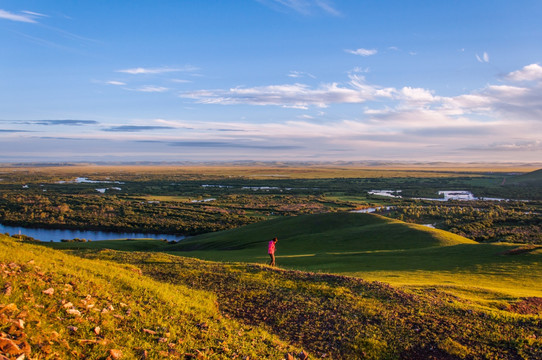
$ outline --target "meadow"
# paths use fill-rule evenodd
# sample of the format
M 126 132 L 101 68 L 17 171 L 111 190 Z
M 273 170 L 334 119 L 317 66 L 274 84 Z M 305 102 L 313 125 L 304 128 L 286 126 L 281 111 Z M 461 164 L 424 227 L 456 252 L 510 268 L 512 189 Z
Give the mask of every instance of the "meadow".
M 451 295 L 437 288 L 400 288 L 355 277 L 272 268 L 265 265 L 207 261 L 155 251 L 122 251 L 107 249 L 95 249 L 60 251 L 46 248 L 41 244 L 30 244 L 0 235 L 0 266 L 3 271 L 0 280 L 0 307 L 3 334 L 10 340 L 13 357 L 24 354 L 31 358 L 69 358 L 80 357 L 92 359 L 114 358 L 177 359 L 304 359 L 308 358 L 349 359 L 532 359 L 542 356 L 541 305 L 534 297 L 501 302 L 499 308 Z M 68 243 L 60 245 L 95 245 Z M 413 246 L 424 246 L 425 240 Z
M 264 358 L 399 359 L 534 359 L 542 356 L 542 247 L 538 241 L 540 221 L 540 171 L 516 173 L 517 168 L 496 169 L 373 168 L 291 166 L 276 164 L 272 166 L 142 167 L 5 168 L 0 180 L 0 218 L 34 226 L 141 230 L 193 234 L 182 241 L 131 239 L 96 241 L 46 242 L 0 235 L 0 319 L 4 335 L 0 347 L 12 349 L 11 357 L 113 359 L 119 351 L 121 358 L 240 359 Z M 414 198 L 434 195 L 438 189 L 467 190 L 477 195 L 530 196 L 529 202 L 449 201 L 442 203 Z M 481 231 L 482 225 L 502 230 L 481 243 L 458 233 Z M 277 235 L 277 267 L 268 267 L 267 241 Z M 371 189 L 402 189 L 403 199 L 368 194 Z M 454 225 L 455 233 L 420 225 L 428 221 Z M 351 211 L 380 206 L 385 208 L 371 215 Z M 504 232 L 508 226 L 521 231 L 521 239 Z M 96 187 L 120 187 L 97 193 Z M 502 241 L 505 235 L 518 242 Z
M 489 306 L 502 306 L 503 302 L 516 300 L 521 297 L 542 297 L 542 246 L 502 243 L 481 244 L 466 238 L 444 231 L 390 219 L 378 215 L 351 213 L 327 213 L 274 219 L 231 230 L 200 235 L 176 243 L 148 240 L 117 240 L 82 243 L 50 243 L 46 245 L 59 249 L 114 249 L 124 251 L 156 251 L 214 261 L 255 263 L 266 264 L 269 260 L 266 250 L 267 242 L 273 237 L 278 236 L 277 262 L 281 268 L 321 273 L 329 273 L 359 277 L 367 280 L 382 281 L 393 285 L 412 288 L 437 288 L 444 292 Z

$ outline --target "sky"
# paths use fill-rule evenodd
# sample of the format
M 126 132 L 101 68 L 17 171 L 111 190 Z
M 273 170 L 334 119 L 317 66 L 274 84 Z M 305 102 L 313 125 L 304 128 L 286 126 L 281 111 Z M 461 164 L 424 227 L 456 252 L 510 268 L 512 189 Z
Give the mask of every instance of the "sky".
M 542 0 L 464 0 L 444 1 L 364 0 L 239 0 L 83 1 L 1 0 L 0 11 L 0 162 L 101 161 L 355 161 L 542 162 Z

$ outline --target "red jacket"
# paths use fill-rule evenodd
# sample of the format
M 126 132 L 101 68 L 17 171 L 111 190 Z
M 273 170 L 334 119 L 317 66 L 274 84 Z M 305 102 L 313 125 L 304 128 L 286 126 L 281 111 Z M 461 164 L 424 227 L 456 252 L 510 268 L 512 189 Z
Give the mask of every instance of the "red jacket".
M 272 239 L 270 242 L 269 240 L 268 249 L 268 254 L 274 254 L 275 250 L 275 243 Z

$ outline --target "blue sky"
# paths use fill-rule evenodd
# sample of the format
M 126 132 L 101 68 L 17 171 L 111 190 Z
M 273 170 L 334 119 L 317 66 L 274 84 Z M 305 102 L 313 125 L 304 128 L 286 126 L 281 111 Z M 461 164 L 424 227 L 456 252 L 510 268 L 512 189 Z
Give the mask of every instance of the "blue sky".
M 202 1 L 48 1 L 4 0 L 0 4 L 0 162 L 39 161 L 199 161 L 258 160 L 325 161 L 344 160 L 540 162 L 542 158 L 542 2 L 538 0 L 516 1 L 374 1 L 292 0 Z

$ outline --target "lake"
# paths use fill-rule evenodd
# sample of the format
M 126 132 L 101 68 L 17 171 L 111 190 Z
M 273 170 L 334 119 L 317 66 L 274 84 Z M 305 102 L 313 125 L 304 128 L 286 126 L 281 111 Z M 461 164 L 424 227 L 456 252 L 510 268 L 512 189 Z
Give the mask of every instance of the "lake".
M 66 230 L 54 229 L 28 228 L 17 226 L 7 226 L 0 224 L 0 233 L 9 233 L 10 235 L 21 234 L 26 235 L 39 240 L 47 242 L 51 241 L 59 242 L 63 239 L 75 239 L 73 238 L 85 239 L 94 241 L 116 239 L 123 239 L 127 238 L 132 239 L 138 239 L 142 238 L 149 239 L 163 239 L 179 241 L 186 237 L 181 235 L 161 234 L 131 233 L 127 232 L 116 232 L 81 230 Z

